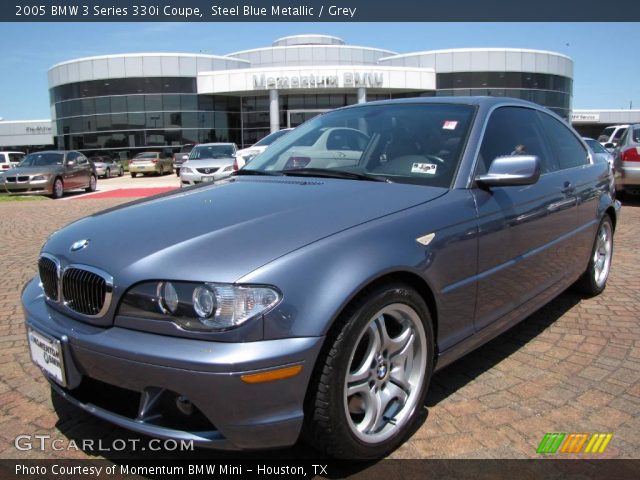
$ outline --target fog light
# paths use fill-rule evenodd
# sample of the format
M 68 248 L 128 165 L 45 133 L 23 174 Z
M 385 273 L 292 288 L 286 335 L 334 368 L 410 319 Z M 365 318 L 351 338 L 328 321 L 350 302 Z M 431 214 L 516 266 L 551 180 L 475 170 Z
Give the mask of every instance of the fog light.
M 215 310 L 216 304 L 215 295 L 213 291 L 206 286 L 199 286 L 194 289 L 192 298 L 194 311 L 195 311 L 199 318 L 208 318 L 212 316 Z
M 159 282 L 157 289 L 157 294 L 159 306 L 162 313 L 167 314 L 171 313 L 172 314 L 176 312 L 178 307 L 179 302 L 177 293 L 175 288 L 171 282 Z

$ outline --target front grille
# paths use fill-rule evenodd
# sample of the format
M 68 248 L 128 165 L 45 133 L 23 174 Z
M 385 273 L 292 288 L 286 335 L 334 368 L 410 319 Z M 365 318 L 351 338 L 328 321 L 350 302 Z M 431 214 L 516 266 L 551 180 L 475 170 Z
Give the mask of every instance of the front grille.
M 198 168 L 196 169 L 199 173 L 204 174 L 212 174 L 218 171 L 220 169 L 218 168 Z
M 72 310 L 85 315 L 96 316 L 101 312 L 105 304 L 105 300 L 107 295 L 107 284 L 104 278 L 97 274 L 80 268 L 70 267 L 65 270 L 62 279 L 62 295 L 66 305 Z
M 39 273 L 45 294 L 48 298 L 54 301 L 58 301 L 58 267 L 54 261 L 46 257 L 40 257 L 38 264 Z
M 11 183 L 15 183 L 16 181 L 16 177 L 12 176 L 7 176 L 9 177 L 5 177 L 6 181 Z

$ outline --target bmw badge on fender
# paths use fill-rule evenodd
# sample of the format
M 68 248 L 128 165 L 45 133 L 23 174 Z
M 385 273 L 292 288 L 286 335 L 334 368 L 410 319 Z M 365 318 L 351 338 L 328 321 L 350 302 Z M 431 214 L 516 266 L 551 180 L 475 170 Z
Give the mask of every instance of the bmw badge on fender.
M 439 97 L 373 102 L 326 112 L 296 128 L 227 179 L 191 187 L 91 215 L 54 233 L 43 247 L 38 263 L 39 274 L 25 286 L 22 296 L 33 362 L 41 367 L 56 395 L 114 424 L 154 437 L 190 440 L 200 446 L 225 449 L 251 449 L 289 446 L 303 438 L 333 457 L 374 459 L 388 454 L 408 438 L 418 420 L 433 373 L 513 326 L 570 286 L 595 296 L 605 288 L 612 261 L 614 233 L 619 210 L 608 165 L 595 160 L 587 145 L 559 116 L 536 104 L 509 98 Z

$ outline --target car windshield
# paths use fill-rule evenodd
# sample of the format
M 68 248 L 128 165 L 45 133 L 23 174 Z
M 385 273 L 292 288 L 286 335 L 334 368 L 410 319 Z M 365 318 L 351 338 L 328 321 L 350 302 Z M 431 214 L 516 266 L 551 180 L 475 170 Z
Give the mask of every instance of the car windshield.
M 58 165 L 62 165 L 64 157 L 64 154 L 60 153 L 34 153 L 26 156 L 19 165 L 21 167 L 47 166 Z
M 235 152 L 233 145 L 227 144 L 223 144 L 221 145 L 202 145 L 194 147 L 189 156 L 189 160 L 210 159 L 232 157 L 234 156 Z
M 604 147 L 598 142 L 592 139 L 585 139 L 585 141 L 591 148 L 595 153 L 608 153 Z
M 192 144 L 186 144 L 188 145 L 183 145 L 180 150 L 180 153 L 187 153 L 191 152 L 194 147 L 194 145 Z
M 157 153 L 150 152 L 146 152 L 148 153 L 141 153 L 135 156 L 136 159 L 155 158 L 159 157 Z
M 640 127 L 634 127 L 632 133 L 632 138 L 633 142 L 638 143 L 640 143 Z
M 316 173 L 320 176 L 334 176 L 338 172 L 346 172 L 372 179 L 383 179 L 394 182 L 449 187 L 457 169 L 475 109 L 472 105 L 439 103 L 384 103 L 337 110 L 314 118 L 291 132 L 284 138 L 255 159 L 243 174 L 254 172 L 288 175 L 302 173 Z M 341 178 L 354 178 L 346 175 Z
M 272 133 L 263 138 L 259 141 L 252 146 L 266 146 L 270 145 L 278 139 L 290 132 L 290 130 L 281 130 Z

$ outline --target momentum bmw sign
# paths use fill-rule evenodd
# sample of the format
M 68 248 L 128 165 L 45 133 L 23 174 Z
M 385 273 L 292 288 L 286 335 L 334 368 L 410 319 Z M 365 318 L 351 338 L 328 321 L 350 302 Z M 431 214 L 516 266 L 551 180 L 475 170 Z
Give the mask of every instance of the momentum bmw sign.
M 335 75 L 319 73 L 311 73 L 307 75 L 287 75 L 276 77 L 263 74 L 257 75 L 253 75 L 253 85 L 254 89 L 268 89 L 275 88 L 279 89 L 294 88 L 315 88 L 330 87 L 337 88 L 360 87 L 384 87 L 384 74 L 381 72 L 341 72 L 341 75 Z

